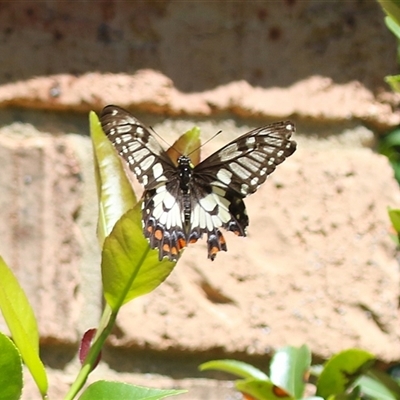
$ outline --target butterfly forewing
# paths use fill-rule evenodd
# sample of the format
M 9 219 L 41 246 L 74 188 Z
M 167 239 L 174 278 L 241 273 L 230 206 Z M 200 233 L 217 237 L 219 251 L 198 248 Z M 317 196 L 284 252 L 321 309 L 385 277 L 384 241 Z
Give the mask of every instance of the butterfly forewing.
M 213 260 L 218 252 L 227 249 L 226 242 L 219 228 L 224 228 L 240 236 L 244 236 L 249 222 L 243 198 L 256 191 L 277 166 L 295 151 L 297 145 L 290 137 L 295 130 L 294 125 L 288 121 L 275 123 L 250 131 L 225 146 L 194 167 L 187 156 L 181 156 L 177 167 L 151 134 L 148 128 L 126 111 L 116 106 L 106 106 L 102 112 L 101 121 L 103 129 L 119 153 L 126 161 L 144 187 L 142 212 L 144 235 L 150 240 L 150 247 L 159 249 L 159 258 L 167 257 L 171 260 L 177 260 L 181 249 L 201 238 L 203 234 L 207 234 L 208 257 Z
M 282 121 L 250 131 L 225 146 L 221 149 L 210 156 L 195 168 L 195 172 L 205 176 L 213 177 L 212 185 L 226 187 L 236 192 L 238 196 L 244 197 L 255 192 L 258 188 L 275 169 L 281 163 L 295 151 L 296 147 L 296 142 L 290 140 L 291 136 L 295 129 L 294 125 L 288 121 Z
M 157 186 L 161 182 L 166 182 L 175 172 L 175 167 L 168 156 L 158 142 L 151 134 L 148 128 L 128 112 L 116 106 L 108 106 L 103 109 L 100 119 L 103 129 L 107 136 L 119 153 L 126 161 L 131 169 L 135 174 L 140 183 L 147 189 Z

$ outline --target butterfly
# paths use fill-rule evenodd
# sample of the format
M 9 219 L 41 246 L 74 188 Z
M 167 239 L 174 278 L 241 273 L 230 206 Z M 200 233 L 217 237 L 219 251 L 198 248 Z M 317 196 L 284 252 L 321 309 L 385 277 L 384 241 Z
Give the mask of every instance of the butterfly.
M 151 248 L 158 249 L 160 262 L 165 256 L 172 261 L 179 259 L 180 251 L 190 243 L 194 243 L 207 234 L 208 258 L 214 260 L 218 252 L 227 250 L 226 241 L 219 228 L 223 228 L 239 236 L 245 236 L 249 220 L 243 199 L 256 191 L 259 187 L 274 170 L 280 164 L 296 150 L 296 142 L 290 139 L 295 130 L 295 125 L 289 121 L 276 122 L 253 130 L 232 141 L 194 167 L 188 155 L 180 155 L 176 165 L 145 125 L 127 111 L 117 106 L 109 105 L 102 110 L 100 120 L 103 130 L 118 152 L 126 162 L 144 188 L 142 207 L 142 220 L 144 236 L 149 240 Z

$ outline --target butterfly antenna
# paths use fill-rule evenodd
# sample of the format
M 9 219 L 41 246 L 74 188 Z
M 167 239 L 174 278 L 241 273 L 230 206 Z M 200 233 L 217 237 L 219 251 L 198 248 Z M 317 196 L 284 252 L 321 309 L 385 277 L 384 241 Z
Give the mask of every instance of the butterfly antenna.
M 162 141 L 168 146 L 168 148 L 172 146 L 160 135 L 156 132 L 152 126 L 150 126 L 151 131 Z
M 204 146 L 220 134 L 222 133 L 222 130 L 221 130 L 216 133 L 210 138 L 205 142 L 201 144 L 198 148 L 194 149 L 193 151 L 188 154 L 188 156 Z

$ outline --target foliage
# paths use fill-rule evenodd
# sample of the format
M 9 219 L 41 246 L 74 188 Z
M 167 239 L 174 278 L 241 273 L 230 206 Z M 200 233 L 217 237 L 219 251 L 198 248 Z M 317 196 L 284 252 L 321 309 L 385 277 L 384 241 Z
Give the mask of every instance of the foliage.
M 398 63 L 400 60 L 400 1 L 396 0 L 376 0 L 379 2 L 386 14 L 385 23 L 388 28 L 396 37 L 398 41 L 397 56 Z M 400 92 L 400 75 L 394 75 L 392 76 L 388 76 L 384 79 L 391 87 L 393 91 Z
M 217 370 L 230 373 L 241 378 L 235 382 L 236 389 L 242 393 L 247 400 L 278 400 L 283 398 L 289 400 L 301 399 L 308 400 L 349 400 L 368 399 L 391 400 L 400 399 L 400 386 L 386 374 L 372 368 L 374 361 L 373 355 L 363 350 L 357 349 L 348 349 L 333 356 L 322 366 L 311 366 L 311 353 L 308 347 L 304 345 L 298 348 L 290 346 L 279 349 L 271 360 L 269 375 L 248 364 L 234 360 L 217 360 L 204 363 L 200 367 L 201 371 L 210 370 Z

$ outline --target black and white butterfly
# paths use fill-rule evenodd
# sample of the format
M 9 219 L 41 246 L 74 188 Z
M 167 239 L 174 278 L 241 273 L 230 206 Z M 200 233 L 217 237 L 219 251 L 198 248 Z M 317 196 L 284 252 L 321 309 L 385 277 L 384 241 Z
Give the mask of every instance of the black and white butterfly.
M 296 151 L 296 142 L 290 139 L 295 130 L 294 124 L 288 121 L 278 122 L 255 129 L 234 140 L 194 167 L 188 155 L 182 155 L 177 159 L 177 167 L 146 126 L 125 110 L 112 104 L 103 109 L 100 120 L 104 131 L 118 152 L 128 164 L 145 190 L 143 196 L 142 213 L 143 231 L 152 248 L 158 248 L 160 261 L 166 256 L 173 261 L 177 260 L 181 249 L 201 238 L 203 234 L 207 234 L 208 256 L 212 261 L 219 250 L 227 251 L 225 240 L 219 228 L 222 227 L 240 236 L 246 236 L 246 231 L 249 221 L 243 200 L 248 195 L 254 193 L 279 164 Z

